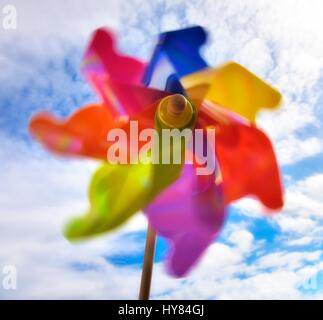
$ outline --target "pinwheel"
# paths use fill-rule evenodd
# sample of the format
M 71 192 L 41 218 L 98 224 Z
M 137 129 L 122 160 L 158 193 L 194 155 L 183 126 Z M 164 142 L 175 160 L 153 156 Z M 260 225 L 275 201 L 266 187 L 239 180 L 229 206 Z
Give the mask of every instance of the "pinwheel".
M 149 64 L 121 54 L 116 49 L 115 38 L 109 30 L 101 29 L 96 31 L 84 56 L 83 69 L 86 77 L 100 98 L 100 102 L 80 108 L 65 121 L 47 113 L 37 113 L 30 121 L 30 131 L 48 150 L 62 155 L 91 157 L 103 161 L 91 180 L 89 192 L 90 208 L 86 214 L 71 221 L 65 229 L 65 236 L 72 241 L 110 231 L 120 226 L 134 214 L 141 210 L 146 214 L 149 224 L 146 243 L 145 272 L 149 282 L 155 237 L 155 232 L 168 240 L 170 249 L 167 260 L 167 269 L 174 276 L 178 277 L 186 275 L 221 231 L 227 215 L 227 205 L 246 196 L 256 197 L 269 211 L 277 211 L 283 207 L 283 193 L 279 170 L 272 145 L 268 137 L 256 124 L 256 114 L 263 108 L 273 109 L 279 106 L 281 97 L 279 92 L 237 63 L 231 62 L 215 68 L 209 67 L 199 52 L 207 37 L 205 30 L 199 27 L 161 33 Z M 202 130 L 202 147 L 181 141 L 176 145 L 172 143 L 172 152 L 179 151 L 182 156 L 190 154 L 191 160 L 178 163 L 154 163 L 151 151 L 139 152 L 147 141 L 140 141 L 134 146 L 132 142 L 131 124 L 136 121 L 138 133 L 149 129 L 157 129 L 157 138 L 149 146 L 157 145 L 161 155 L 168 151 L 160 145 L 162 129 L 177 129 L 182 133 L 185 129 Z M 197 150 L 206 146 L 212 149 L 211 160 L 216 169 L 201 175 L 198 170 L 203 168 Z M 126 138 L 115 150 L 115 142 L 107 139 L 112 129 L 119 129 L 126 133 Z M 125 159 L 118 164 L 112 163 L 106 153 L 112 148 L 118 159 Z M 210 142 L 208 136 L 208 130 L 215 130 L 215 140 Z

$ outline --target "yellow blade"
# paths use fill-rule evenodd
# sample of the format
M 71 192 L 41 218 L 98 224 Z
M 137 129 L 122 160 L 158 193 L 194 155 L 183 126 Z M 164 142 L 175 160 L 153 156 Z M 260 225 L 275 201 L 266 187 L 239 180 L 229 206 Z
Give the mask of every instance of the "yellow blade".
M 210 100 L 240 115 L 253 122 L 255 122 L 257 112 L 263 108 L 272 109 L 279 106 L 281 99 L 281 94 L 275 89 L 239 64 L 230 62 L 218 68 L 214 69 L 206 69 L 202 71 L 194 73 L 182 78 L 181 81 L 189 96 L 195 102 L 202 102 L 202 100 Z

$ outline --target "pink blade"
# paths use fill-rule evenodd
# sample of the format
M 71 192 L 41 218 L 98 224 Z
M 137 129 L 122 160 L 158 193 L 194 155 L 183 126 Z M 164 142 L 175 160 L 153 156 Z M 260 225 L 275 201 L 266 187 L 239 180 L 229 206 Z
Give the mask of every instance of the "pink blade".
M 109 31 L 101 28 L 96 31 L 84 56 L 83 65 L 83 70 L 87 78 L 101 98 L 105 105 L 109 107 L 109 111 L 114 117 L 123 116 L 132 116 L 142 111 L 157 100 L 167 95 L 164 91 L 146 88 L 142 86 L 140 81 L 144 72 L 145 64 L 134 58 L 123 55 L 118 52 L 115 47 L 115 40 L 113 34 Z
M 181 176 L 178 180 L 156 198 L 145 210 L 152 227 L 162 236 L 166 238 L 171 244 L 171 248 L 167 261 L 168 271 L 176 277 L 184 276 L 197 262 L 203 253 L 219 233 L 223 225 L 225 218 L 225 213 L 222 195 L 221 187 L 215 184 L 215 175 L 203 176 L 196 175 L 196 169 L 193 165 L 185 164 Z

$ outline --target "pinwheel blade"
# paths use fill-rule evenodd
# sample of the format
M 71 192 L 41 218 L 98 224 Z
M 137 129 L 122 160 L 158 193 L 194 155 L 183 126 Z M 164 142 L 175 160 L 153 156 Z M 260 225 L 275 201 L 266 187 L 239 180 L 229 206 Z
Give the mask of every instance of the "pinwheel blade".
M 114 35 L 108 30 L 101 28 L 96 31 L 93 36 L 89 46 L 84 56 L 82 69 L 86 77 L 100 97 L 112 115 L 117 118 L 121 116 L 133 116 L 142 111 L 157 100 L 166 96 L 166 92 L 142 86 L 140 82 L 145 69 L 145 64 L 137 59 L 122 54 L 117 50 Z
M 281 179 L 277 162 L 273 147 L 267 135 L 253 124 L 214 104 L 204 103 L 200 109 L 198 122 L 201 127 L 215 127 L 217 133 L 215 142 L 216 154 L 220 169 L 224 195 L 227 204 L 233 201 L 246 196 L 254 196 L 261 201 L 263 205 L 269 209 L 276 210 L 281 209 L 283 205 L 283 193 Z
M 29 124 L 29 132 L 49 150 L 57 154 L 71 156 L 71 155 L 86 156 L 101 159 L 106 159 L 108 145 L 106 135 L 109 129 L 118 126 L 118 122 L 114 121 L 107 109 L 98 104 L 94 104 L 81 107 L 66 120 L 62 120 L 47 112 L 41 112 L 33 116 Z
M 152 57 L 149 64 L 146 69 L 142 82 L 144 85 L 162 90 L 170 86 L 170 80 L 174 83 L 176 78 L 178 80 L 177 91 L 172 91 L 172 93 L 179 93 L 183 94 L 184 92 L 180 84 L 179 79 L 184 76 L 193 72 L 206 68 L 207 64 L 201 56 L 199 51 L 203 44 L 205 44 L 207 36 L 205 30 L 201 27 L 197 26 L 190 28 L 163 33 L 159 35 L 159 38 Z
M 209 100 L 227 109 L 236 113 L 250 121 L 255 122 L 257 113 L 263 108 L 272 109 L 279 106 L 281 99 L 281 94 L 275 89 L 239 64 L 230 62 L 222 66 L 214 69 L 206 69 L 196 73 L 191 74 L 181 79 L 182 84 L 187 91 L 189 97 L 200 102 L 203 100 Z
M 225 211 L 221 186 L 216 185 L 214 173 L 208 176 L 196 175 L 196 168 L 192 165 L 186 164 L 179 179 L 169 187 L 158 195 L 156 198 L 145 210 L 150 223 L 157 233 L 166 238 L 169 242 L 171 247 L 168 255 L 167 262 L 168 271 L 173 275 L 177 277 L 184 276 L 197 262 L 201 257 L 206 248 L 213 242 L 220 231 L 225 220 Z

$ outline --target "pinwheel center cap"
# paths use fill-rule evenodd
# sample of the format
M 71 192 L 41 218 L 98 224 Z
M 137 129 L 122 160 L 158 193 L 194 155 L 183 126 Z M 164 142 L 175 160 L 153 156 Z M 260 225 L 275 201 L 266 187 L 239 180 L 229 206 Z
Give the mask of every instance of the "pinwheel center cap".
M 182 128 L 187 126 L 191 121 L 194 115 L 194 110 L 191 104 L 183 95 L 179 94 L 174 94 L 163 99 L 160 103 L 157 111 L 157 115 L 159 119 L 166 127 L 175 128 Z

